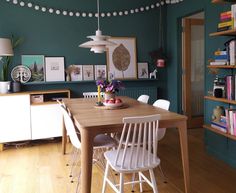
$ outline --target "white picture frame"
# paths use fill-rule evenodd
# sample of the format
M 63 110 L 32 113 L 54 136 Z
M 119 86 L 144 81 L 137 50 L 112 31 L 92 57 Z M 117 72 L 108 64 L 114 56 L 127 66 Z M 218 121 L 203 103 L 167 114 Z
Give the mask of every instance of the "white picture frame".
M 45 62 L 46 80 L 47 82 L 60 81 L 65 81 L 65 58 L 63 57 L 45 57 Z
M 95 65 L 95 80 L 103 79 L 106 80 L 107 76 L 107 74 L 106 65 Z
M 137 70 L 136 49 L 136 38 L 134 37 L 112 37 L 108 40 L 113 42 L 117 45 L 113 46 L 108 46 L 107 56 L 107 60 L 108 72 L 110 78 L 117 79 L 137 79 Z
M 141 79 L 147 79 L 149 76 L 148 67 L 148 63 L 146 62 L 139 62 L 138 65 L 138 78 Z
M 83 65 L 83 69 L 82 67 L 83 71 L 83 80 L 94 80 L 94 66 L 92 65 Z

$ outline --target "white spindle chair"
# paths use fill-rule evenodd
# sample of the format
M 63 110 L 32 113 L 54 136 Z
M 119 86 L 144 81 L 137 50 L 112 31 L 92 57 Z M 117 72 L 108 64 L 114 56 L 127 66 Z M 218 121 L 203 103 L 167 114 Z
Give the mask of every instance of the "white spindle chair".
M 68 135 L 72 144 L 75 149 L 73 150 L 76 151 L 72 154 L 73 158 L 73 159 L 77 159 L 79 152 L 81 148 L 81 144 L 79 136 L 72 119 L 71 114 L 69 111 L 69 109 L 67 109 L 64 103 L 59 103 L 61 108 L 62 113 L 64 118 L 65 127 Z M 97 161 L 102 162 L 100 164 L 105 165 L 102 163 L 103 161 L 103 153 L 104 153 L 103 149 L 112 148 L 116 147 L 118 145 L 117 144 L 116 140 L 115 140 L 109 136 L 104 134 L 98 134 L 94 139 L 94 146 L 93 163 L 97 163 Z M 79 170 L 78 181 L 76 191 L 76 193 L 78 192 L 79 182 L 80 176 L 80 172 Z M 76 160 L 74 160 L 73 163 L 74 165 L 76 162 Z M 97 151 L 96 153 L 94 152 Z
M 144 103 L 148 103 L 149 97 L 148 95 L 140 95 L 137 100 Z
M 97 98 L 98 96 L 98 92 L 84 92 L 83 95 L 84 98 Z M 101 97 L 104 97 L 104 93 L 102 91 L 101 93 Z
M 140 190 L 142 193 L 142 182 L 146 182 L 153 188 L 153 192 L 158 193 L 157 186 L 153 169 L 160 164 L 160 160 L 157 156 L 158 132 L 159 119 L 160 115 L 149 115 L 151 116 L 129 117 L 123 118 L 124 125 L 119 144 L 118 149 L 105 152 L 104 155 L 107 161 L 104 177 L 102 193 L 106 193 L 105 192 L 107 182 L 115 192 L 120 193 L 124 193 L 124 184 L 140 183 Z M 113 184 L 111 180 L 108 179 L 108 175 L 109 167 L 110 167 L 117 172 L 120 173 L 120 184 Z M 139 180 L 124 183 L 124 173 L 139 173 Z M 141 172 L 149 171 L 151 181 Z M 138 139 L 138 141 L 135 140 Z M 129 142 L 132 141 L 132 143 Z
M 169 110 L 170 102 L 170 101 L 163 99 L 160 99 L 156 100 L 153 104 L 153 106 L 167 110 Z M 164 137 L 166 132 L 166 128 L 159 128 L 158 133 L 158 141 L 160 141 Z M 164 179 L 164 182 L 167 183 L 167 177 L 165 176 L 160 164 L 159 166 L 158 166 L 161 173 Z

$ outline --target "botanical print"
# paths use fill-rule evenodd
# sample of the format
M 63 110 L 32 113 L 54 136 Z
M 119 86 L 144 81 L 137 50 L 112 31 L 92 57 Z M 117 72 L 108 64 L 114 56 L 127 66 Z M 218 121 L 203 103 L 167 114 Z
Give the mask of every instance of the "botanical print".
M 138 78 L 141 78 L 139 79 L 144 78 L 148 78 L 148 63 L 138 63 Z
M 45 57 L 45 61 L 46 77 L 46 81 L 65 81 L 65 73 L 64 69 L 65 67 L 64 61 L 64 57 Z
M 95 65 L 95 79 L 97 80 L 102 79 L 106 79 L 106 65 Z
M 42 55 L 22 55 L 22 65 L 27 66 L 31 71 L 31 81 L 36 81 L 34 82 L 40 81 L 44 81 L 44 56 Z
M 83 65 L 83 79 L 86 80 L 94 80 L 94 72 L 93 65 Z

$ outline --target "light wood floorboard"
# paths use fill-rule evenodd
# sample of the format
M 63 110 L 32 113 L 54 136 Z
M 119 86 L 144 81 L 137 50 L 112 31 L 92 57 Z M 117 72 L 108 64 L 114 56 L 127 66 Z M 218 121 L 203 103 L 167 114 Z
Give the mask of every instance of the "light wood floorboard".
M 67 165 L 70 155 L 68 154 L 64 156 L 61 153 L 61 145 L 59 141 L 41 141 L 38 143 L 33 143 L 17 149 L 11 147 L 0 153 L 0 193 L 74 193 L 76 184 L 77 183 L 71 184 L 69 178 L 69 168 Z M 233 168 L 209 155 L 205 152 L 203 140 L 204 134 L 204 129 L 193 129 L 188 131 L 189 142 L 190 172 L 192 193 L 236 193 L 235 183 L 236 181 L 236 169 Z M 164 183 L 157 168 L 155 172 L 158 184 L 159 193 L 179 193 L 183 192 L 183 176 L 180 155 L 179 137 L 176 129 L 169 129 L 164 139 L 159 144 L 158 150 L 164 172 L 168 178 L 168 183 Z M 93 170 L 92 193 L 97 193 L 101 192 L 103 177 L 101 170 L 94 166 Z M 144 189 L 146 193 L 152 193 L 150 188 L 147 184 Z M 127 186 L 124 192 L 130 192 L 131 188 Z M 135 192 L 139 192 L 138 184 L 135 188 Z M 111 189 L 107 188 L 107 193 L 113 192 Z M 130 176 L 125 177 L 130 179 Z

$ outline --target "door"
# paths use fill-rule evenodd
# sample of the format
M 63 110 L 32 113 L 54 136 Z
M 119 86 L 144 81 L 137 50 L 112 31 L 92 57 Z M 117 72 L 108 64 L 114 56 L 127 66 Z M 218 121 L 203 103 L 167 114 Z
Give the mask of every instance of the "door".
M 184 18 L 183 21 L 182 46 L 183 51 L 182 62 L 183 60 L 182 67 L 182 108 L 184 113 L 188 118 L 188 123 L 187 121 L 188 128 L 202 127 L 203 123 L 203 118 L 204 110 L 203 106 L 204 98 L 204 19 L 188 18 Z

